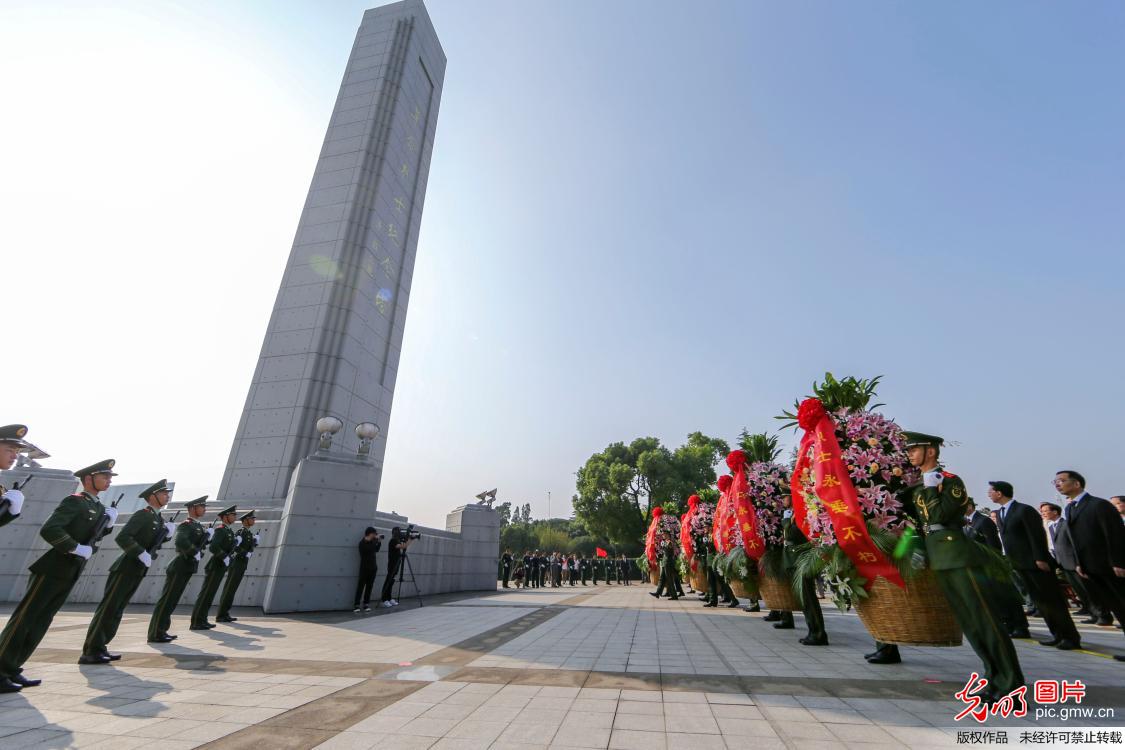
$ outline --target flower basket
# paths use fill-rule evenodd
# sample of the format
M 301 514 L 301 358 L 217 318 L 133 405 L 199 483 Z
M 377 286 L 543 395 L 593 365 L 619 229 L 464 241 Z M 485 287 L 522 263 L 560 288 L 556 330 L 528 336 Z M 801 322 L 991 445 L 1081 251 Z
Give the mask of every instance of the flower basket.
M 801 606 L 793 592 L 789 581 L 782 578 L 777 578 L 764 572 L 758 579 L 759 589 L 762 599 L 769 610 L 800 611 Z
M 659 585 L 659 569 L 655 567 L 650 567 L 648 571 L 649 575 L 649 580 L 652 585 Z
M 959 646 L 962 642 L 962 632 L 932 571 L 921 570 L 908 581 L 905 590 L 882 578 L 877 578 L 870 590 L 867 598 L 858 599 L 853 605 L 867 630 L 876 640 L 886 643 L 931 646 Z
M 696 592 L 705 593 L 708 591 L 708 584 L 706 566 L 706 561 L 695 559 L 695 568 L 691 570 L 690 578 L 692 587 Z
M 747 582 L 733 578 L 730 582 L 731 589 L 737 599 L 751 599 L 756 601 L 759 597 L 759 588 L 757 581 Z

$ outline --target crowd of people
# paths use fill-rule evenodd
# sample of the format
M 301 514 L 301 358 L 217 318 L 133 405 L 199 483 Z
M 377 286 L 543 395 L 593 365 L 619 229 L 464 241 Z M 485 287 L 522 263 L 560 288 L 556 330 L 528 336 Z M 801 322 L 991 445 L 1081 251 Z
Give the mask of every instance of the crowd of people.
M 592 580 L 592 585 L 597 586 L 600 579 L 609 586 L 615 581 L 620 585 L 631 585 L 635 564 L 622 553 L 619 557 L 601 556 L 585 557 L 557 552 L 546 554 L 538 550 L 525 550 L 521 558 L 513 556 L 511 549 L 506 549 L 500 559 L 502 588 L 532 588 L 586 585 Z

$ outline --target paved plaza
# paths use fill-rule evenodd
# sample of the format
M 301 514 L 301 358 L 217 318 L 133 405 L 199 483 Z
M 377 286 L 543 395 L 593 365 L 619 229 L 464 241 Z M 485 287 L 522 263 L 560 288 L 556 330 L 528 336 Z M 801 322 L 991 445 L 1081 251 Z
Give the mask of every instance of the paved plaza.
M 693 595 L 675 602 L 648 597 L 649 586 L 599 586 L 443 595 L 362 616 L 341 613 L 266 617 L 251 609 L 236 613 L 238 622 L 208 631 L 188 631 L 186 609 L 178 610 L 172 629 L 181 637 L 170 645 L 147 644 L 148 606 L 130 609 L 111 648 L 124 658 L 108 666 L 77 666 L 90 609 L 65 608 L 24 672 L 45 684 L 0 698 L 0 748 L 90 748 L 294 748 L 499 749 L 588 748 L 644 749 L 957 747 L 958 731 L 1007 731 L 1007 745 L 1020 745 L 1021 732 L 1090 728 L 1119 732 L 1125 729 L 1125 666 L 1109 657 L 1125 651 L 1125 639 L 1117 629 L 1080 626 L 1088 650 L 1065 653 L 1022 639 L 1017 646 L 1027 679 L 1083 680 L 1089 717 L 1063 720 L 1028 717 L 954 722 L 963 705 L 953 697 L 979 663 L 969 648 L 904 648 L 902 665 L 871 667 L 861 657 L 873 644 L 857 617 L 825 606 L 830 647 L 800 647 L 801 617 L 795 630 L 775 630 L 762 616 L 733 609 L 704 609 Z M 1032 619 L 1033 636 L 1047 634 L 1041 620 Z

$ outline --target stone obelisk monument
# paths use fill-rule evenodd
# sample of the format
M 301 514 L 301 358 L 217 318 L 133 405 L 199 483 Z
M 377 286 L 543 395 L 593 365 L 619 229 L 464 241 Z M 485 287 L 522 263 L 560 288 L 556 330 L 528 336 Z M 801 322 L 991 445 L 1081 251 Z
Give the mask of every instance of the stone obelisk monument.
M 261 350 L 218 494 L 219 501 L 267 509 L 283 505 L 296 464 L 315 449 L 317 419 L 333 415 L 345 423 L 333 446 L 354 455 L 359 443 L 352 429 L 359 423 L 375 423 L 386 437 L 395 385 L 446 60 L 422 0 L 406 0 L 366 11 L 353 46 Z M 381 470 L 385 440 L 372 445 L 370 459 Z M 378 492 L 378 471 L 372 489 Z
M 356 544 L 369 524 L 383 533 L 409 519 L 377 511 L 385 443 L 395 385 L 446 60 L 422 0 L 406 0 L 366 11 L 354 42 L 218 493 L 210 511 L 232 504 L 258 511 L 261 544 L 250 561 L 234 604 L 261 606 L 267 613 L 352 608 L 358 561 Z M 417 586 L 406 583 L 400 596 L 495 588 L 499 532 L 499 514 L 480 505 L 466 505 L 449 512 L 444 529 L 425 529 L 410 550 Z M 37 532 L 51 507 L 77 484 L 70 473 L 62 469 L 36 469 L 25 512 L 0 535 L 0 600 L 16 600 L 26 586 L 27 568 L 46 547 Z M 71 593 L 71 601 L 99 601 L 113 554 L 98 554 Z M 170 554 L 167 549 L 133 598 L 134 603 L 156 601 Z M 203 576 L 194 576 L 182 601 L 193 601 Z M 316 423 L 326 416 L 337 431 L 319 436 Z M 7 485 L 27 472 L 3 472 Z

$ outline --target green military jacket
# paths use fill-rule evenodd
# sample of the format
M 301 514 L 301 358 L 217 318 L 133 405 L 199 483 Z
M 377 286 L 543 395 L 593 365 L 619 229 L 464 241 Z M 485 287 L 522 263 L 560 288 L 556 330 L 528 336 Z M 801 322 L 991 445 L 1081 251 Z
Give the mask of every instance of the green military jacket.
M 808 539 L 791 517 L 782 520 L 783 551 L 782 555 L 783 565 L 786 570 L 792 570 L 796 569 L 798 554 L 795 548 L 799 545 L 807 543 Z
M 120 571 L 144 576 L 148 570 L 137 556 L 152 546 L 164 522 L 158 511 L 147 505 L 132 514 L 116 537 L 116 542 L 124 551 L 111 566 L 110 571 Z
M 105 507 L 96 497 L 84 492 L 65 497 L 42 526 L 39 535 L 53 547 L 30 566 L 29 570 L 33 573 L 48 577 L 76 581 L 81 572 L 85 561 L 80 557 L 70 554 L 79 544 L 91 545 L 94 541 L 91 536 L 105 512 Z
M 234 531 L 228 526 L 222 524 L 216 527 L 209 546 L 209 550 L 212 555 L 204 568 L 209 572 L 216 570 L 225 570 L 226 566 L 224 559 L 232 554 L 237 543 Z
M 251 528 L 243 526 L 234 532 L 235 540 L 235 545 L 232 557 L 232 563 L 237 562 L 246 563 L 250 555 L 258 544 L 254 541 L 255 533 Z
M 943 480 L 940 487 L 926 487 L 920 484 L 912 488 L 912 498 L 916 511 L 917 520 L 924 534 L 924 541 L 930 568 L 937 570 L 945 570 L 984 564 L 986 560 L 982 549 L 963 532 L 964 521 L 967 510 L 968 494 L 963 481 L 956 475 L 943 470 Z M 934 524 L 943 525 L 943 529 L 933 529 Z
M 206 545 L 207 539 L 206 530 L 196 519 L 188 518 L 177 526 L 174 541 L 176 556 L 168 565 L 167 572 L 174 574 L 194 574 L 198 569 L 198 561 L 195 556 L 201 553 Z

